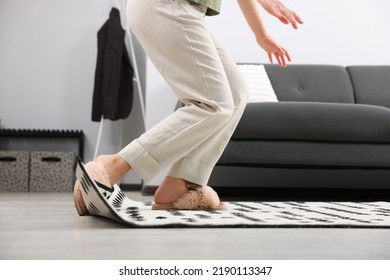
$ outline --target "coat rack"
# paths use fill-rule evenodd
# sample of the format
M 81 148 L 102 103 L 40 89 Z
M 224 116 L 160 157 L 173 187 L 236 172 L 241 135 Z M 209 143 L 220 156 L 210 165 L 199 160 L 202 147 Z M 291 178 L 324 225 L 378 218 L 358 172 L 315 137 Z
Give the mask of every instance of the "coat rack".
M 146 129 L 146 121 L 145 104 L 142 90 L 137 61 L 136 58 L 133 40 L 132 35 L 127 23 L 126 12 L 126 8 L 127 0 L 121 0 L 123 1 L 116 0 L 116 6 L 120 12 L 120 16 L 122 23 L 122 27 L 124 26 L 126 37 L 125 35 L 125 39 L 129 40 L 130 55 L 133 68 L 134 72 L 134 77 L 132 77 L 133 81 L 137 86 L 137 90 L 139 98 L 144 128 Z M 98 156 L 99 148 L 102 136 L 104 124 L 104 117 L 102 114 L 101 118 L 95 150 L 94 155 L 94 159 Z M 119 146 L 119 148 L 122 148 L 123 123 L 123 120 L 119 120 L 120 124 Z

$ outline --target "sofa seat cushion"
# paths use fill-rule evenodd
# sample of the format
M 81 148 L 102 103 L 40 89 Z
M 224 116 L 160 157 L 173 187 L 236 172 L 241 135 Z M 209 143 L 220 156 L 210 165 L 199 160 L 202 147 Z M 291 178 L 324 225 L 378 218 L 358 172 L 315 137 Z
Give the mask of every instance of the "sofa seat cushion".
M 289 168 L 296 167 L 313 167 L 358 168 L 390 168 L 390 144 L 360 143 L 330 142 L 284 141 L 264 141 L 252 140 L 245 141 L 231 140 L 225 150 L 218 162 L 218 165 L 249 166 L 256 166 L 269 167 L 276 166 Z
M 351 142 L 372 143 L 390 143 L 390 109 L 383 107 L 371 105 L 327 103 L 311 102 L 280 102 L 278 103 L 254 103 L 248 104 L 237 128 L 232 137 L 237 140 L 276 140 L 319 141 Z

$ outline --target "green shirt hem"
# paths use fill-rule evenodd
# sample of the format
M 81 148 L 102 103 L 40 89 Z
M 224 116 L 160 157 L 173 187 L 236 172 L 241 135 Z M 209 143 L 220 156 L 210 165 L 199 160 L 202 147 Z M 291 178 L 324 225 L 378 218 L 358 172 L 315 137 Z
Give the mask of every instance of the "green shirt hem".
M 221 0 L 190 0 L 193 2 L 204 5 L 208 8 L 206 14 L 206 15 L 211 16 L 218 15 L 220 12 Z

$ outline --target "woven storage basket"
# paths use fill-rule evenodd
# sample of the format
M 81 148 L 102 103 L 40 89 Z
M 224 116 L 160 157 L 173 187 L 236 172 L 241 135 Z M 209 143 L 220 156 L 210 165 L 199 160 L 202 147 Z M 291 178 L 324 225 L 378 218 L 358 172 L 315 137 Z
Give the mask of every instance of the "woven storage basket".
M 71 152 L 31 152 L 30 185 L 30 192 L 72 192 L 75 179 L 74 172 L 75 155 Z
M 29 176 L 29 152 L 19 151 L 0 151 L 0 192 L 28 192 Z

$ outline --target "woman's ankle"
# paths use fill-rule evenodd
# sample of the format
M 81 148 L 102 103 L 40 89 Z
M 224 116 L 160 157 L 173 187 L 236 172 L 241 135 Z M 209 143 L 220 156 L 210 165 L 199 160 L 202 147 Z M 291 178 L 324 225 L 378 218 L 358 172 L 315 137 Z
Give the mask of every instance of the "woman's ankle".
M 132 169 L 130 165 L 117 154 L 112 154 L 114 155 L 99 155 L 95 160 L 95 162 L 101 164 L 105 169 L 109 177 L 111 185 L 113 185 L 120 181 L 125 175 L 128 172 Z
M 184 179 L 169 177 L 165 177 L 163 181 L 160 185 L 156 191 L 154 195 L 154 199 L 155 203 L 168 204 L 175 202 L 178 198 L 188 191 L 187 184 L 187 183 Z

